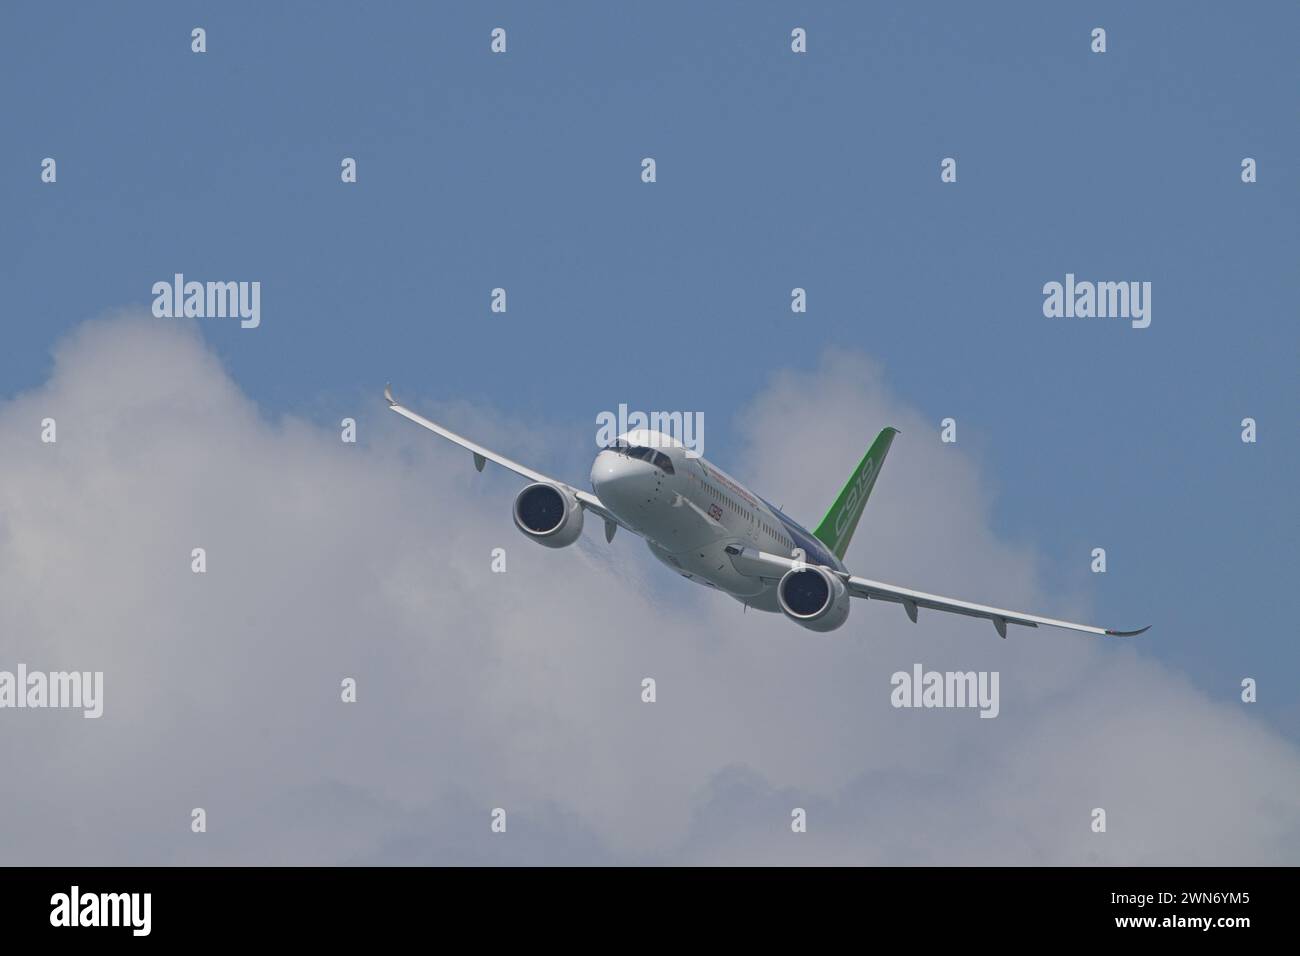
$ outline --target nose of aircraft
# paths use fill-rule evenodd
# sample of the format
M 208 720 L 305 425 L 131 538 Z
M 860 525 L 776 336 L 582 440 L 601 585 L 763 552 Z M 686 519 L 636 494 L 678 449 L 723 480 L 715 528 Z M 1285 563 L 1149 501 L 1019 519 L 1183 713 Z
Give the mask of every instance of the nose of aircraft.
M 603 450 L 596 457 L 591 470 L 591 484 L 597 496 L 609 507 L 615 510 L 629 508 L 645 502 L 647 479 L 651 478 L 653 466 L 646 462 L 608 450 Z

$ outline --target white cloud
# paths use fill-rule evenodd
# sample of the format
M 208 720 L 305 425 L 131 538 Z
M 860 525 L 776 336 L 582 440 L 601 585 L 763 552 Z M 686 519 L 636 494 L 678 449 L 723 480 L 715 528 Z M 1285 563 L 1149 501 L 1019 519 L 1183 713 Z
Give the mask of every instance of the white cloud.
M 607 546 L 596 528 L 575 548 L 553 553 L 524 541 L 510 522 L 511 476 L 475 473 L 466 454 L 384 411 L 378 395 L 366 396 L 360 446 L 341 444 L 334 422 L 267 421 L 186 326 L 133 317 L 86 324 L 59 347 L 51 381 L 0 406 L 0 666 L 105 671 L 105 717 L 93 722 L 67 712 L 0 711 L 0 801 L 0 858 L 9 863 L 605 862 L 609 861 L 915 863 L 1293 863 L 1300 859 L 1300 753 L 1237 706 L 1211 701 L 1138 648 L 1015 628 L 1003 642 L 986 623 L 927 614 L 913 627 L 897 607 L 859 603 L 843 630 L 818 636 L 671 577 L 627 534 Z M 1043 593 L 1031 553 L 990 533 L 986 479 L 965 452 L 927 440 L 934 428 L 892 397 L 867 359 L 830 357 L 818 374 L 780 373 L 741 420 L 749 450 L 727 468 L 796 514 L 815 520 L 881 423 L 902 429 L 848 557 L 862 574 L 1011 606 L 1091 617 L 1080 601 Z M 1001 717 L 891 709 L 888 675 L 917 661 L 934 668 L 1001 670 Z M 459 405 L 450 422 L 546 469 L 575 455 L 548 454 L 533 432 Z M 789 809 L 809 809 L 809 833 L 790 833 Z M 359 703 L 338 702 L 342 677 L 358 678 Z M 40 444 L 39 421 L 58 418 L 58 445 Z M 210 832 L 191 835 L 189 809 L 206 808 Z M 1107 808 L 1108 834 L 1088 831 L 1091 807 Z M 641 677 L 657 678 L 659 703 L 640 703 Z M 505 837 L 488 832 L 494 806 L 510 813 Z M 208 574 L 190 573 L 190 550 L 207 548 Z M 489 552 L 507 548 L 509 573 L 491 574 Z

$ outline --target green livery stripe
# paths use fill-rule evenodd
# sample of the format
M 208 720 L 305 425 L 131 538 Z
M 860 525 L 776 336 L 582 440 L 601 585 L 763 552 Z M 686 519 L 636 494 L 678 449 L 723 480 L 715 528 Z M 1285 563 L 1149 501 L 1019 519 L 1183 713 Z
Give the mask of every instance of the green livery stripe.
M 899 432 L 896 428 L 886 427 L 879 434 L 863 457 L 814 532 L 814 536 L 826 545 L 841 561 L 844 556 L 893 439 Z

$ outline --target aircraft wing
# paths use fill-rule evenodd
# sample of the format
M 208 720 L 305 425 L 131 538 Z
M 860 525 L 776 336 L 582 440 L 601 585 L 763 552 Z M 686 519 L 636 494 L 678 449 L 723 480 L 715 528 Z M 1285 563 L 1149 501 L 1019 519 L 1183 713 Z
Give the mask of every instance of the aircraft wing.
M 574 495 L 584 508 L 604 519 L 607 524 L 606 533 L 607 540 L 613 539 L 609 524 L 628 527 L 603 505 L 595 494 L 579 489 L 529 468 L 465 438 L 403 406 L 393 396 L 390 386 L 386 385 L 384 395 L 391 410 L 471 452 L 476 469 L 482 471 L 485 461 L 491 461 L 533 482 L 540 482 L 564 488 Z
M 1136 636 L 1148 630 L 1150 626 L 1131 631 L 1124 631 L 1071 622 L 964 601 L 871 580 L 831 570 L 842 579 L 850 596 L 887 601 L 902 605 L 910 620 L 916 623 L 919 607 L 991 620 L 1000 637 L 1006 638 L 1006 624 L 1016 624 L 1029 627 L 1048 626 L 1090 633 L 1110 637 L 1125 637 Z M 732 546 L 726 549 L 738 571 L 749 576 L 775 581 L 797 564 L 793 559 L 748 548 Z
M 991 620 L 1000 636 L 1005 638 L 1007 623 L 1033 627 L 1041 625 L 1086 632 L 1111 637 L 1128 637 L 1142 634 L 1150 626 L 1131 631 L 1122 631 L 1066 621 L 973 603 L 874 581 L 865 578 L 845 575 L 845 583 L 852 596 L 889 601 L 902 604 L 910 619 L 915 622 L 917 618 L 917 609 L 921 607 Z

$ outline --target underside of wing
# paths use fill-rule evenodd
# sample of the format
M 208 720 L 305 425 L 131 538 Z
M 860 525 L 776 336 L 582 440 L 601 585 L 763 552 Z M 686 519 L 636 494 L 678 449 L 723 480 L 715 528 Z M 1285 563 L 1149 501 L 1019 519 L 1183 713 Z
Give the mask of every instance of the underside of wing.
M 916 622 L 920 608 L 965 615 L 991 621 L 1000 636 L 1005 638 L 1007 625 L 1014 624 L 1030 627 L 1048 626 L 1112 637 L 1131 637 L 1145 632 L 1148 627 L 1130 631 L 1124 631 L 1065 621 L 1027 613 L 983 605 L 901 587 L 850 575 L 842 572 L 833 572 L 843 580 L 851 596 L 886 601 L 901 604 L 911 621 Z M 732 546 L 726 550 L 739 573 L 774 584 L 788 571 L 799 565 L 793 559 L 751 548 Z
M 853 596 L 900 603 L 911 620 L 915 623 L 920 607 L 990 620 L 1001 637 L 1005 638 L 1007 624 L 1015 624 L 1030 627 L 1047 626 L 1078 631 L 1111 637 L 1128 637 L 1142 634 L 1149 626 L 1137 630 L 1123 631 L 1078 623 L 984 605 L 927 593 L 854 576 L 845 576 L 845 583 Z
M 392 393 L 391 386 L 386 385 L 384 395 L 391 410 L 442 437 L 470 451 L 476 468 L 481 471 L 486 461 L 490 461 L 501 466 L 530 481 L 553 485 L 567 490 L 580 502 L 583 508 L 601 517 L 606 523 L 606 539 L 611 539 L 613 535 L 610 524 L 626 527 L 614 514 L 607 509 L 595 494 L 579 489 L 527 467 L 474 442 L 422 416 L 397 402 Z

